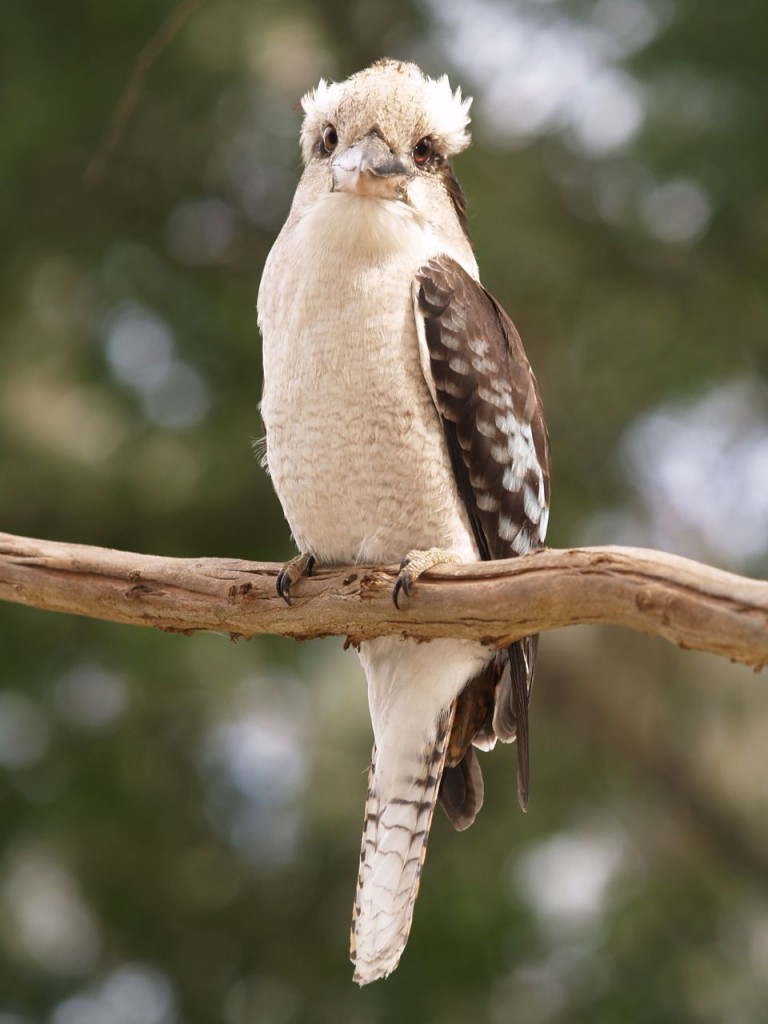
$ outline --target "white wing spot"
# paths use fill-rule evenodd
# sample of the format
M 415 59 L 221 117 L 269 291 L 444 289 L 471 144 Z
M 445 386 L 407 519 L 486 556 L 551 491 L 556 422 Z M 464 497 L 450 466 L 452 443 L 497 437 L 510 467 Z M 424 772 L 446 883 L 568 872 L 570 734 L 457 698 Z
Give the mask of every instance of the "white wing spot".
M 462 357 L 457 355 L 458 356 L 452 356 L 449 360 L 449 367 L 455 372 L 465 376 L 470 372 L 471 368 L 469 362 Z
M 522 527 L 517 522 L 506 516 L 500 517 L 498 532 L 500 537 L 504 540 L 512 542 L 513 549 L 517 550 L 515 542 L 519 536 Z
M 547 507 L 543 507 L 539 525 L 539 536 L 541 541 L 543 542 L 546 536 L 548 526 L 549 514 L 549 510 Z
M 483 359 L 488 356 L 488 345 L 485 339 L 482 335 L 470 335 L 467 340 L 468 347 L 474 354 Z
M 534 491 L 530 484 L 526 481 L 523 486 L 524 511 L 527 517 L 535 524 L 539 524 L 542 513 L 542 505 L 539 497 Z
M 507 411 L 502 415 L 497 416 L 495 421 L 497 429 L 505 435 L 510 436 L 517 432 L 519 426 L 519 422 L 512 411 Z
M 502 480 L 502 485 L 505 490 L 516 493 L 521 489 L 524 477 L 518 472 L 517 468 L 514 464 L 505 468 Z
M 477 391 L 478 397 L 484 402 L 495 407 L 499 407 L 501 396 L 497 390 L 491 390 L 483 385 L 479 385 Z M 492 383 L 490 387 L 494 387 Z
M 527 553 L 531 550 L 532 546 L 531 540 L 526 531 L 521 529 L 515 538 L 511 540 L 511 545 L 516 554 L 523 555 Z
M 463 398 L 463 389 L 457 386 L 450 380 L 446 380 L 443 385 L 444 389 L 451 397 L 458 398 Z
M 477 496 L 476 500 L 478 507 L 481 511 L 491 512 L 492 513 L 497 511 L 499 507 L 499 502 L 490 492 L 481 491 Z
M 494 363 L 484 355 L 478 354 L 475 364 L 475 368 L 478 373 L 482 373 L 491 378 L 496 368 Z

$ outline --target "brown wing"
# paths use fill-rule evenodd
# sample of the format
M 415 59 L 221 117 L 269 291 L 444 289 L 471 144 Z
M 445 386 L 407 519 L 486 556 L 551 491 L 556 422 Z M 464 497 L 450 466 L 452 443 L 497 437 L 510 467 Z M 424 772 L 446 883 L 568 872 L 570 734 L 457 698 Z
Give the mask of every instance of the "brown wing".
M 414 302 L 423 371 L 442 423 L 459 492 L 466 507 L 481 559 L 506 558 L 531 552 L 543 544 L 547 526 L 550 492 L 550 459 L 547 432 L 537 385 L 515 326 L 495 299 L 454 260 L 442 255 L 421 266 L 414 280 Z M 487 669 L 465 689 L 458 702 L 443 788 L 447 798 L 442 802 L 457 827 L 465 827 L 472 822 L 482 800 L 482 783 L 470 744 L 489 747 L 497 738 L 518 743 L 518 795 L 524 810 L 528 800 L 528 705 L 538 637 L 527 637 L 500 653 Z

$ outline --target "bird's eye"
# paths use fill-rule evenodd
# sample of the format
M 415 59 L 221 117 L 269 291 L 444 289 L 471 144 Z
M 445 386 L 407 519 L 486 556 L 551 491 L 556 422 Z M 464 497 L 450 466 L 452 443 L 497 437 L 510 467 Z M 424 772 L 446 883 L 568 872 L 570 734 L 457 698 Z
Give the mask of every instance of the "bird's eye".
M 434 154 L 434 143 L 431 137 L 427 136 L 416 143 L 412 152 L 414 161 L 417 165 L 422 166 L 426 164 Z
M 334 126 L 329 124 L 323 129 L 322 136 L 322 146 L 325 153 L 328 154 L 332 153 L 338 145 L 338 135 Z

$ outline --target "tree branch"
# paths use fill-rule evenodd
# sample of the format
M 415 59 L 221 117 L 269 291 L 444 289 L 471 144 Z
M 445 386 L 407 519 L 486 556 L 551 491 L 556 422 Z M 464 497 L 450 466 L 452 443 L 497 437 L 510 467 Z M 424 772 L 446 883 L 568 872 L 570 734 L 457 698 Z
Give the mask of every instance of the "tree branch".
M 345 635 L 354 643 L 379 635 L 400 635 L 426 639 L 449 636 L 475 639 L 501 646 L 525 635 L 577 624 L 613 624 L 664 637 L 681 647 L 707 651 L 760 668 L 768 662 L 768 585 L 662 552 L 633 548 L 601 547 L 543 551 L 524 558 L 436 569 L 420 579 L 415 592 L 399 612 L 390 599 L 396 568 L 360 566 L 321 568 L 295 585 L 290 608 L 275 592 L 278 565 L 217 558 L 177 559 L 26 538 L 0 533 L 0 600 L 117 622 L 188 633 L 200 630 L 223 631 L 239 637 L 270 633 L 302 639 L 331 635 Z

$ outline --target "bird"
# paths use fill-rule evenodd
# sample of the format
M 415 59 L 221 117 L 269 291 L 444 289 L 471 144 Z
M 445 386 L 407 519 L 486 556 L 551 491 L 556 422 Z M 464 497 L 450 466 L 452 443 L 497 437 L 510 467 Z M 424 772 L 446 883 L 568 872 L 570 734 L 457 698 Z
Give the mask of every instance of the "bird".
M 468 229 L 465 199 L 451 161 L 470 144 L 468 99 L 445 76 L 430 78 L 414 63 L 383 58 L 341 82 L 322 80 L 301 99 L 303 170 L 287 219 L 265 262 L 257 302 L 265 373 L 260 411 L 265 431 L 265 464 L 299 551 L 277 577 L 278 592 L 290 603 L 314 565 L 393 563 L 401 565 L 392 595 L 396 605 L 418 598 L 418 578 L 435 565 L 522 556 L 544 545 L 551 493 L 549 441 L 537 384 L 514 324 L 482 284 Z M 475 751 L 517 739 L 518 798 L 525 811 L 528 800 L 528 706 L 539 637 L 529 636 L 500 650 L 474 640 L 442 638 L 427 643 L 390 636 L 363 641 L 357 650 L 366 678 L 373 739 L 350 947 L 355 982 L 362 985 L 387 976 L 397 967 L 409 936 L 434 808 L 439 800 L 456 830 L 472 824 L 483 802 L 483 780 Z

